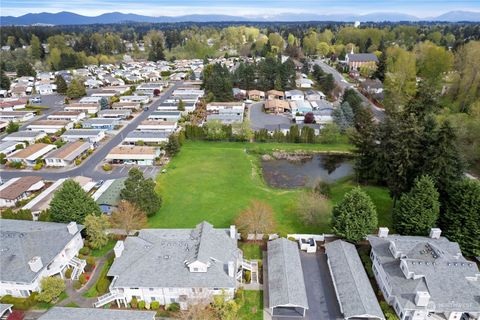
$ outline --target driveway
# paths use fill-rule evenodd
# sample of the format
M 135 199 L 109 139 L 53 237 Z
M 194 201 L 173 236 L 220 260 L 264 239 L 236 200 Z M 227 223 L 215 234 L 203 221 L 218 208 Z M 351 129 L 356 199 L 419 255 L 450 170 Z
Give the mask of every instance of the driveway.
M 123 128 L 121 132 L 113 137 L 102 146 L 101 146 L 79 166 L 67 171 L 59 172 L 47 172 L 27 170 L 0 170 L 0 175 L 4 180 L 16 177 L 27 176 L 31 175 L 40 176 L 46 180 L 58 180 L 58 179 L 74 177 L 80 175 L 90 177 L 94 180 L 107 179 L 113 179 L 123 177 L 128 175 L 128 170 L 113 173 L 106 173 L 101 170 L 97 170 L 98 165 L 102 164 L 109 152 L 116 146 L 120 144 L 128 133 L 136 129 L 138 125 L 157 109 L 157 107 L 167 99 L 175 89 L 177 87 L 182 83 L 177 82 L 152 103 L 147 111 L 143 111 Z
M 309 307 L 305 319 L 312 320 L 324 320 L 343 319 L 338 305 L 332 280 L 328 268 L 326 255 L 324 253 L 318 252 L 314 254 L 301 251 L 300 255 L 305 282 Z
M 320 60 L 314 60 L 313 63 L 318 65 L 326 72 L 332 74 L 337 84 L 344 90 L 350 88 L 356 91 L 356 92 L 360 97 L 363 101 L 366 106 L 368 106 L 377 120 L 382 121 L 385 117 L 385 111 L 382 109 L 377 107 L 352 85 L 345 80 L 342 74 L 341 74 L 334 68 L 328 65 Z
M 254 130 L 259 130 L 265 128 L 266 125 L 274 125 L 287 124 L 287 125 L 291 123 L 290 119 L 285 116 L 281 115 L 268 114 L 263 111 L 263 102 L 259 102 L 257 103 L 253 103 L 250 107 L 249 113 L 250 117 L 251 128 Z

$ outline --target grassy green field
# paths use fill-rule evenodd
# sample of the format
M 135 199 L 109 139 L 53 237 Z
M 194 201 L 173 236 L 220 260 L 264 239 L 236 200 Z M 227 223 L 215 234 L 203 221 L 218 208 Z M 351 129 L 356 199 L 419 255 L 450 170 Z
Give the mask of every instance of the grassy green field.
M 238 315 L 239 319 L 244 320 L 259 320 L 263 319 L 263 291 L 242 291 L 242 297 L 236 298 L 241 301 L 239 310 Z
M 297 205 L 299 194 L 304 191 L 300 189 L 288 190 L 270 188 L 264 183 L 259 165 L 259 158 L 258 153 L 267 152 L 278 149 L 289 151 L 297 150 L 329 152 L 347 152 L 351 150 L 351 145 L 326 145 L 259 143 L 188 142 L 182 148 L 181 152 L 167 165 L 167 173 L 159 175 L 157 179 L 157 191 L 162 195 L 163 203 L 159 213 L 149 220 L 149 227 L 170 228 L 191 228 L 205 219 L 217 227 L 228 227 L 239 213 L 246 208 L 253 199 L 261 200 L 271 205 L 275 213 L 278 231 L 289 233 L 296 232 L 311 233 L 330 232 L 329 221 L 317 227 L 303 224 L 297 217 L 295 209 Z M 385 216 L 390 214 L 390 200 L 386 189 L 375 187 L 364 188 L 372 197 L 380 212 L 380 221 L 390 221 Z M 346 192 L 355 185 L 349 180 L 345 180 L 334 185 L 332 199 L 334 203 L 340 200 Z

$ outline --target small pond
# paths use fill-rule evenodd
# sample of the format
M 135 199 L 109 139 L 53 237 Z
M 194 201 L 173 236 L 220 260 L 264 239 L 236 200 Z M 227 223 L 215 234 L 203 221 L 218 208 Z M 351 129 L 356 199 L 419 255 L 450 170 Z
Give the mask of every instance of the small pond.
M 284 159 L 263 160 L 262 163 L 263 176 L 267 184 L 272 187 L 279 188 L 289 188 L 312 187 L 321 180 L 327 182 L 331 183 L 349 175 L 353 174 L 353 165 L 351 157 L 340 155 L 315 154 L 312 157 L 298 161 L 291 161 Z

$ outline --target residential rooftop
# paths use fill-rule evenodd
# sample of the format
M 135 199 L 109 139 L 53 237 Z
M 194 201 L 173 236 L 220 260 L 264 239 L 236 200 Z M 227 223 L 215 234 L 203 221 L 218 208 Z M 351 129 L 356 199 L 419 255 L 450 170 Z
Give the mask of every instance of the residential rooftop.
M 0 281 L 9 281 L 23 283 L 29 283 L 33 281 L 39 272 L 49 265 L 50 263 L 83 228 L 79 225 L 75 233 L 70 233 L 67 224 L 59 223 L 20 220 L 0 219 Z M 35 257 L 39 257 L 43 264 L 42 269 L 37 272 L 33 272 L 28 263 Z
M 14 200 L 30 189 L 33 185 L 43 180 L 38 176 L 25 176 L 19 178 L 12 183 L 8 183 L 8 181 L 4 184 L 0 186 L 0 197 L 3 199 Z
M 227 229 L 215 229 L 210 223 L 202 222 L 192 229 L 142 229 L 137 237 L 127 237 L 124 243 L 124 249 L 120 257 L 116 258 L 107 275 L 117 277 L 113 284 L 114 287 L 137 287 L 186 288 L 204 287 L 215 288 L 236 288 L 236 278 L 228 276 L 228 263 L 237 260 L 241 252 L 237 247 L 237 240 L 232 238 Z M 208 265 L 207 272 L 190 272 L 188 264 L 197 261 Z
M 86 308 L 53 307 L 37 319 L 40 320 L 155 320 L 156 311 L 121 310 Z

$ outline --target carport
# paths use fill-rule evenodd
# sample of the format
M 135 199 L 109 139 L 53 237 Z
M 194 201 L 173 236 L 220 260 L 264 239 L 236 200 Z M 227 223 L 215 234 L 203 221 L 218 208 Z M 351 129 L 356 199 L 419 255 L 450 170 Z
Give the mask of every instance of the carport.
M 268 309 L 272 317 L 276 318 L 303 318 L 308 307 L 308 303 L 305 286 L 303 272 L 297 243 L 283 238 L 268 242 L 267 262 L 268 262 L 267 276 L 268 292 Z

